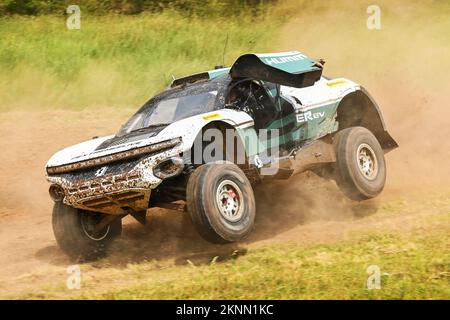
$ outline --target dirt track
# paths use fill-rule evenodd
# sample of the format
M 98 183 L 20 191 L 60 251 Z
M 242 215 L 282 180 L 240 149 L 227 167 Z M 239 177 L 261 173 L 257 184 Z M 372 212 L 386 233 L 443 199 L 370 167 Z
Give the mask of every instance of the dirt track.
M 337 241 L 346 237 L 355 230 L 372 230 L 376 228 L 407 228 L 414 220 L 414 215 L 421 212 L 412 208 L 403 216 L 377 218 L 374 214 L 384 202 L 411 196 L 411 189 L 404 190 L 402 177 L 390 173 L 388 188 L 381 197 L 364 203 L 354 203 L 345 199 L 332 182 L 326 182 L 310 174 L 303 175 L 286 182 L 278 182 L 257 190 L 258 204 L 258 216 L 255 230 L 248 240 L 238 245 L 216 246 L 208 244 L 197 235 L 186 216 L 176 212 L 154 210 L 149 212 L 149 224 L 144 228 L 131 219 L 127 219 L 123 238 L 114 245 L 110 258 L 91 264 L 95 267 L 89 274 L 94 277 L 111 268 L 120 268 L 132 263 L 156 259 L 163 265 L 185 263 L 186 259 L 209 259 L 213 256 L 229 253 L 236 249 L 243 249 L 272 243 L 292 241 L 317 243 Z M 51 229 L 51 213 L 52 203 L 47 193 L 48 184 L 45 180 L 43 168 L 47 159 L 55 150 L 99 134 L 113 132 L 126 117 L 127 112 L 108 112 L 109 116 L 106 120 L 100 111 L 66 112 L 41 112 L 7 113 L 0 116 L 1 139 L 0 144 L 2 151 L 0 158 L 2 165 L 0 172 L 1 187 L 0 194 L 0 288 L 5 295 L 48 284 L 63 284 L 66 276 L 66 267 L 72 263 L 57 247 Z M 389 167 L 395 167 L 395 157 L 393 152 L 388 158 Z

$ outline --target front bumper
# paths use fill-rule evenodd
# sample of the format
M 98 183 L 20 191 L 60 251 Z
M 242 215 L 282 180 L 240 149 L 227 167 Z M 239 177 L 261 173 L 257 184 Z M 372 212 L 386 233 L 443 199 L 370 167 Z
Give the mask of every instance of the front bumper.
M 63 203 L 76 208 L 103 213 L 119 215 L 145 210 L 148 209 L 151 190 L 157 187 L 163 180 L 153 175 L 153 168 L 164 161 L 178 155 L 177 150 L 171 149 L 155 155 L 147 156 L 135 159 L 129 159 L 83 170 L 52 175 L 47 175 L 48 182 L 59 186 L 63 189 L 64 193 Z

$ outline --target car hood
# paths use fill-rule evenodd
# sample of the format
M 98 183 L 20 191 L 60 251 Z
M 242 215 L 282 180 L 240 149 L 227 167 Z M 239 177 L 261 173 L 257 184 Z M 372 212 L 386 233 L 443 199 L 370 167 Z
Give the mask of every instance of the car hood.
M 165 141 L 169 141 L 173 139 L 180 139 L 179 151 L 186 150 L 191 147 L 198 133 L 207 124 L 214 121 L 223 121 L 233 126 L 245 125 L 253 122 L 252 118 L 245 112 L 227 109 L 223 109 L 197 115 L 176 121 L 165 127 L 161 130 L 153 131 L 155 130 L 146 131 L 139 135 L 132 134 L 120 137 L 112 135 L 94 139 L 77 144 L 61 150 L 53 155 L 47 163 L 45 167 L 53 167 L 80 162 L 134 149 L 147 146 Z
M 122 137 L 117 137 L 113 135 L 106 136 L 86 141 L 63 149 L 54 154 L 49 160 L 46 165 L 46 167 L 51 167 L 69 164 L 92 159 L 101 157 L 153 144 L 171 138 L 167 135 L 163 135 L 159 134 L 155 135 L 149 134 L 145 135 L 143 134 L 138 137 L 134 136 L 129 139 L 126 136 Z M 116 143 L 118 138 L 120 138 L 120 143 Z M 108 142 L 113 140 L 113 143 Z

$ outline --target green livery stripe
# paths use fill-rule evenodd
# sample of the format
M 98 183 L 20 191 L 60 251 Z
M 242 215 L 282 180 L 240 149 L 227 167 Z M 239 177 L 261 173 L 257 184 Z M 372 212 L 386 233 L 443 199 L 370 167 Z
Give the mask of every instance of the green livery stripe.
M 278 129 L 283 127 L 291 123 L 296 121 L 296 119 L 294 115 L 289 115 L 285 117 L 274 121 L 271 123 L 270 124 L 267 129 Z
M 217 69 L 208 71 L 209 78 L 212 79 L 216 78 L 225 74 L 228 74 L 230 70 L 230 68 L 219 68 L 221 69 Z

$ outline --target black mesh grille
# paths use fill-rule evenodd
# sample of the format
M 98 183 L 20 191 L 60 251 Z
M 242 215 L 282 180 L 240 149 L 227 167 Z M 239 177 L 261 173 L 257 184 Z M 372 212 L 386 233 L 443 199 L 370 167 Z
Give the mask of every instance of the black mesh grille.
M 123 136 L 116 136 L 112 138 L 105 141 L 96 148 L 96 150 L 100 150 L 123 144 L 128 143 L 134 142 L 146 139 L 152 137 L 156 135 L 166 127 L 167 126 L 160 126 L 162 127 L 149 128 L 144 132 L 139 132 L 133 133 L 133 132 Z
M 108 164 L 106 169 L 104 173 L 104 176 L 120 175 L 128 172 L 134 168 L 144 157 L 140 157 L 135 159 L 129 159 L 125 161 L 118 161 L 114 163 Z M 79 183 L 97 178 L 95 174 L 102 165 L 98 165 L 100 166 L 81 170 L 75 171 L 68 173 L 59 174 L 53 176 L 59 176 L 68 180 L 74 183 Z

